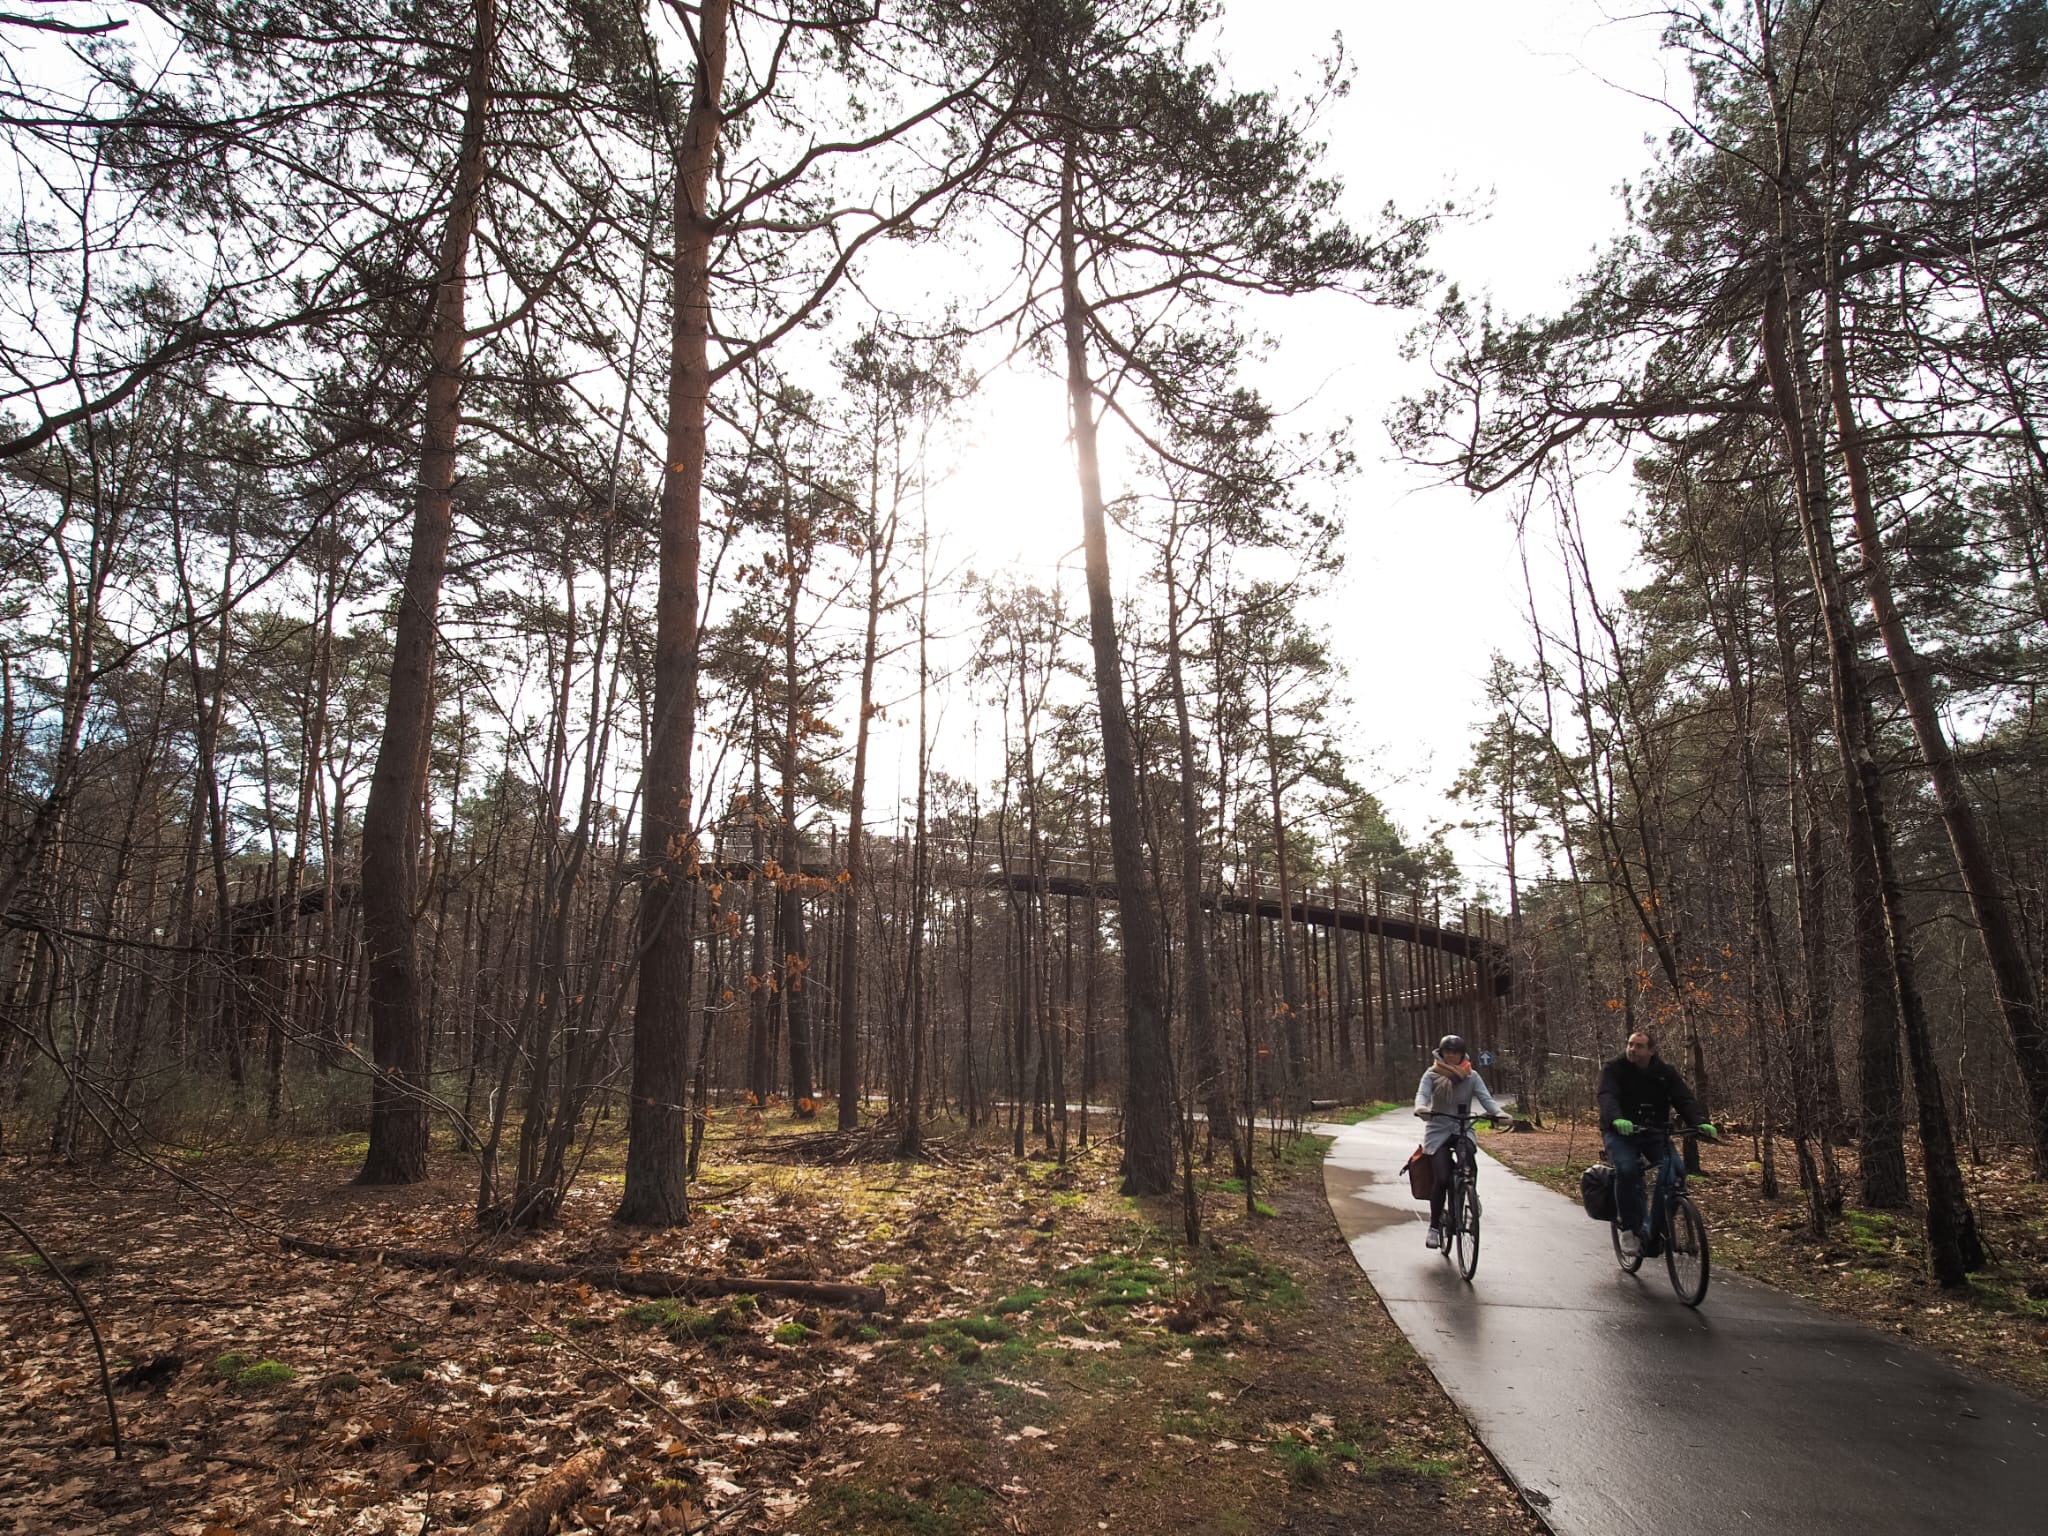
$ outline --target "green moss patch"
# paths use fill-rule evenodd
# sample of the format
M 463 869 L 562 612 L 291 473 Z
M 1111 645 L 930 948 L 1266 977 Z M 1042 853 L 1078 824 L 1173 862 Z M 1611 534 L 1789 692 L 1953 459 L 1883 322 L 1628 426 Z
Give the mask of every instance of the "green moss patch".
M 690 1307 L 672 1297 L 633 1304 L 623 1309 L 618 1318 L 636 1327 L 661 1331 L 676 1343 L 711 1339 L 733 1330 L 737 1325 L 737 1307 L 710 1311 Z
M 1288 1308 L 1299 1304 L 1304 1296 L 1300 1285 L 1286 1269 L 1270 1262 L 1249 1246 L 1237 1245 L 1225 1249 L 1221 1254 L 1203 1260 L 1197 1271 L 1197 1280 L 1222 1292 L 1235 1301 Z
M 959 1332 L 980 1343 L 997 1343 L 1009 1340 L 1016 1336 L 1014 1328 L 997 1318 L 981 1314 L 953 1320 L 952 1326 Z
M 1056 1282 L 1067 1289 L 1089 1291 L 1085 1304 L 1099 1308 L 1128 1307 L 1151 1302 L 1156 1290 L 1167 1283 L 1168 1276 L 1148 1261 L 1126 1253 L 1113 1253 L 1099 1256 L 1061 1272 Z
M 212 1370 L 216 1376 L 231 1382 L 235 1380 L 245 1368 L 254 1363 L 253 1358 L 245 1352 L 233 1351 L 219 1356 L 213 1363 Z
M 1969 1279 L 1969 1295 L 1973 1302 L 1994 1311 L 2048 1318 L 2048 1300 L 2034 1299 L 2023 1290 L 2010 1287 L 1997 1278 L 1984 1275 L 1971 1275 Z
M 1027 1311 L 1043 1302 L 1049 1294 L 1042 1288 L 1034 1285 L 1025 1287 L 997 1301 L 991 1310 L 998 1316 L 1007 1316 Z
M 620 1319 L 636 1327 L 645 1328 L 665 1328 L 673 1325 L 683 1310 L 682 1304 L 674 1299 L 661 1299 L 635 1303 L 624 1308 L 619 1315 Z
M 1214 1438 L 1225 1433 L 1224 1415 L 1216 1404 L 1207 1403 L 1166 1409 L 1161 1416 L 1161 1430 L 1168 1434 L 1177 1434 L 1198 1439 Z
M 234 1385 L 239 1390 L 260 1391 L 284 1385 L 296 1379 L 296 1372 L 291 1366 L 279 1361 L 266 1359 L 251 1364 L 238 1373 L 234 1379 Z
M 1858 1255 L 1891 1257 L 1903 1232 L 1896 1218 L 1885 1214 L 1851 1209 L 1844 1212 L 1842 1234 Z
M 259 1359 L 243 1351 L 231 1351 L 220 1356 L 213 1362 L 212 1371 L 215 1376 L 239 1390 L 261 1391 L 287 1384 L 296 1378 L 297 1372 L 290 1366 L 274 1359 Z
M 1361 1471 L 1377 1479 L 1442 1480 L 1456 1476 L 1461 1469 L 1458 1463 L 1447 1459 L 1415 1456 L 1398 1453 L 1370 1458 L 1360 1463 Z
M 1321 1484 L 1327 1474 L 1330 1456 L 1325 1449 L 1309 1441 L 1289 1436 L 1272 1442 L 1271 1449 L 1287 1466 L 1292 1480 L 1303 1486 L 1315 1486 Z
M 891 1536 L 964 1536 L 983 1527 L 989 1496 L 977 1488 L 951 1484 L 940 1485 L 921 1497 L 889 1489 L 855 1484 L 830 1488 L 820 1499 L 841 1530 Z

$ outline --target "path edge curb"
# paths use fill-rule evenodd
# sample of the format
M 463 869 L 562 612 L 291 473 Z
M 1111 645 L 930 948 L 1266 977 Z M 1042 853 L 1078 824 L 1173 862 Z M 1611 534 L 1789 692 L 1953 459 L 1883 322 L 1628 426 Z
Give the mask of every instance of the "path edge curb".
M 1323 1156 L 1325 1207 L 1337 1236 L 1385 1318 L 1409 1345 L 1417 1360 L 1430 1375 L 1444 1399 L 1465 1425 L 1473 1441 L 1547 1536 L 1561 1536 L 1549 1519 L 1543 1506 L 1531 1499 L 1528 1491 L 1487 1443 L 1465 1409 L 1438 1375 L 1426 1357 L 1387 1309 L 1370 1277 L 1345 1238 L 1333 1204 L 1327 1176 L 1328 1156 L 1338 1138 L 1330 1135 Z

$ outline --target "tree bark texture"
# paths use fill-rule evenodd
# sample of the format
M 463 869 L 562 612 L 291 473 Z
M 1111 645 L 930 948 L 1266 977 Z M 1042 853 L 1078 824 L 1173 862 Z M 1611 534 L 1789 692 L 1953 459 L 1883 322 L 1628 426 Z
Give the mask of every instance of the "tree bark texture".
M 497 0 L 478 4 L 455 183 L 439 253 L 431 318 L 429 371 L 410 553 L 398 609 L 385 725 L 364 811 L 361 904 L 367 959 L 374 1073 L 368 1150 L 357 1183 L 404 1185 L 426 1177 L 428 1146 L 428 1021 L 424 1016 L 415 916 L 434 706 L 438 608 L 452 529 L 452 502 L 466 338 L 465 305 L 469 252 L 486 171 L 486 138 L 497 37 Z
M 858 1125 L 859 1062 L 857 1048 L 858 1034 L 860 935 L 859 930 L 860 902 L 864 879 L 861 864 L 867 766 L 884 564 L 888 556 L 888 545 L 876 540 L 869 548 L 870 570 L 854 759 L 850 788 L 845 863 L 847 881 L 842 897 L 838 974 L 838 1050 L 837 1127 L 844 1132 Z
M 1796 504 L 1827 647 L 1836 740 L 1843 772 L 1846 846 L 1861 1001 L 1860 1055 L 1862 1090 L 1859 1136 L 1863 1204 L 1875 1208 L 1900 1208 L 1908 1199 L 1903 1140 L 1903 1069 L 1899 1045 L 1900 1011 L 1897 936 L 1892 932 L 1879 871 L 1878 819 L 1882 816 L 1882 777 L 1868 740 L 1868 718 L 1853 627 L 1843 595 L 1832 531 L 1818 497 L 1809 416 L 1791 362 L 1787 320 L 1788 296 L 1782 283 L 1773 283 L 1763 326 L 1763 355 L 1785 438 Z
M 796 791 L 801 769 L 802 690 L 798 667 L 798 608 L 805 565 L 792 541 L 786 551 L 787 572 L 784 619 L 784 717 L 779 772 L 778 859 L 782 868 L 777 880 L 778 983 L 787 1029 L 791 1082 L 791 1108 L 797 1118 L 808 1119 L 815 1115 L 813 1044 L 811 1036 L 808 982 L 808 951 L 803 907 L 801 834 L 796 822 Z
M 1173 583 L 1170 548 L 1167 567 L 1168 675 L 1175 710 L 1180 782 L 1178 790 L 1182 840 L 1183 979 L 1187 1000 L 1190 1044 L 1195 1060 L 1196 1089 L 1207 1115 L 1210 1146 L 1222 1143 L 1236 1149 L 1234 1109 L 1221 1055 L 1207 937 L 1207 917 L 1203 901 L 1202 824 L 1196 782 L 1195 748 L 1184 677 L 1179 600 Z
M 1913 644 L 1891 587 L 1888 554 L 1881 536 L 1850 385 L 1837 293 L 1826 295 L 1823 346 L 1853 520 L 1862 561 L 1865 591 L 1911 726 L 1986 954 L 2026 1095 L 2031 1118 L 2031 1143 L 2036 1176 L 2048 1177 L 2048 1036 L 2042 1029 L 2035 984 L 2006 889 L 1943 726 L 1928 670 Z
M 690 782 L 698 692 L 700 528 L 710 382 L 710 261 L 715 228 L 707 200 L 721 134 L 728 17 L 728 0 L 704 0 L 698 14 L 698 54 L 689 111 L 678 156 L 673 214 L 674 311 L 659 536 L 653 719 L 642 782 L 640 964 L 636 999 L 625 1184 L 617 1219 L 638 1225 L 669 1226 L 688 1220 L 686 1091 L 690 1076 L 689 1004 L 692 978 L 695 843 Z
M 1281 974 L 1287 1105 L 1289 1113 L 1307 1110 L 1308 1069 L 1303 1021 L 1304 992 L 1294 947 L 1292 894 L 1277 756 L 1278 751 L 1269 692 L 1265 703 L 1264 720 L 1266 733 L 1269 787 L 1281 915 L 1275 927 Z
M 1067 381 L 1084 522 L 1084 550 L 1094 677 L 1103 738 L 1103 767 L 1113 866 L 1119 890 L 1127 1030 L 1123 1191 L 1128 1194 L 1162 1194 L 1171 1191 L 1174 1175 L 1174 1102 L 1156 900 L 1145 858 L 1133 743 L 1124 709 L 1118 639 L 1106 543 L 1106 521 L 1097 450 L 1094 390 L 1088 366 L 1087 311 L 1080 286 L 1075 225 L 1076 168 L 1071 148 L 1063 168 L 1060 232 Z

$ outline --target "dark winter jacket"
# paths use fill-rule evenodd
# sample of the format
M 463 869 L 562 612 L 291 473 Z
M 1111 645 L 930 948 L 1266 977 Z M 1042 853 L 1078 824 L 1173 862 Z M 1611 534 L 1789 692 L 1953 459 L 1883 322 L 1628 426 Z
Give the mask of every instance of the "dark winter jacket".
M 1705 1116 L 1680 1074 L 1660 1057 L 1653 1056 L 1647 1067 L 1637 1067 L 1623 1054 L 1605 1064 L 1599 1077 L 1598 1096 L 1601 1129 L 1610 1129 L 1617 1118 L 1632 1120 L 1639 1128 L 1663 1128 L 1667 1123 L 1675 1106 L 1686 1126 L 1696 1126 Z

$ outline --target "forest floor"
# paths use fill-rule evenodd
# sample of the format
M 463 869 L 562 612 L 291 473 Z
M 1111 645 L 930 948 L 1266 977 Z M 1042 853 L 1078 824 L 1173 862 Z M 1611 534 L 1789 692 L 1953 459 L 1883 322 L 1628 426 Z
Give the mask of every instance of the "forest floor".
M 2041 1399 L 2048 1399 L 2048 1185 L 2031 1179 L 2025 1158 L 2011 1152 L 1963 1169 L 1979 1228 L 1992 1263 L 1961 1292 L 1943 1292 L 1928 1270 L 1923 1210 L 1873 1211 L 1848 1204 L 1823 1241 L 1813 1238 L 1791 1141 L 1774 1143 L 1781 1195 L 1773 1201 L 1763 1195 L 1759 1144 L 1753 1137 L 1732 1135 L 1700 1149 L 1706 1176 L 1688 1183 L 1707 1220 L 1714 1264 L 1747 1274 L 2000 1378 Z M 1601 1157 L 1599 1135 L 1589 1119 L 1528 1133 L 1484 1133 L 1485 1149 L 1525 1175 L 1578 1198 L 1580 1172 Z M 1857 1168 L 1855 1148 L 1836 1149 L 1845 1189 L 1853 1198 Z
M 1189 1251 L 1178 1204 L 1118 1196 L 1112 1146 L 1075 1153 L 1065 1165 L 939 1127 L 942 1163 L 795 1167 L 781 1160 L 788 1121 L 719 1118 L 691 1225 L 658 1235 L 613 1226 L 621 1149 L 599 1144 L 553 1230 L 484 1244 L 496 1256 L 724 1275 L 858 1281 L 886 1288 L 887 1307 L 867 1314 L 741 1295 L 693 1306 L 594 1289 L 334 1262 L 282 1252 L 276 1236 L 461 1251 L 479 1243 L 465 1163 L 437 1148 L 435 1181 L 395 1191 L 351 1187 L 359 1140 L 189 1157 L 183 1187 L 152 1171 L 1 1166 L 13 1212 L 72 1274 L 96 1312 L 115 1371 L 141 1367 L 144 1379 L 116 1392 L 128 1456 L 114 1461 L 91 1343 L 72 1301 L 11 1233 L 0 1237 L 0 1531 L 405 1534 L 482 1528 L 589 1446 L 612 1446 L 612 1460 L 551 1527 L 560 1531 L 975 1533 L 1495 1532 L 1538 1529 L 1373 1296 L 1337 1233 L 1321 1191 L 1319 1139 L 1261 1148 L 1260 1212 L 1247 1217 L 1241 1185 L 1218 1179 L 1204 1190 L 1205 1241 Z

